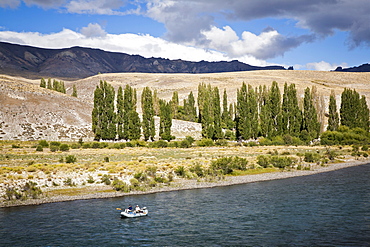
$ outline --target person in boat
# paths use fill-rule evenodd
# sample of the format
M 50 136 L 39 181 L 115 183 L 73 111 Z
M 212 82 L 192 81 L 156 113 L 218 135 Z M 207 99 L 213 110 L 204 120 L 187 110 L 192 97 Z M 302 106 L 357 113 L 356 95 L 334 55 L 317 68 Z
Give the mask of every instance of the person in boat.
M 125 210 L 127 213 L 132 212 L 133 208 L 130 204 L 126 210 Z
M 140 207 L 137 205 L 136 204 L 135 212 L 138 213 L 141 211 Z

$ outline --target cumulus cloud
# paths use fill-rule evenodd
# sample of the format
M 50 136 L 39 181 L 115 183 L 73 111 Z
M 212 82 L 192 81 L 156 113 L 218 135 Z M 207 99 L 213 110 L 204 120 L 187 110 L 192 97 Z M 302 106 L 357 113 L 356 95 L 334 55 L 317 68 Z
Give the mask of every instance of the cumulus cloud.
M 339 66 L 343 67 L 347 67 L 347 64 L 345 63 L 339 64 L 341 65 L 335 64 L 331 64 L 327 62 L 323 61 L 319 62 L 311 63 L 306 64 L 306 68 L 309 70 L 313 70 L 326 71 L 334 70 Z
M 107 33 L 102 28 L 99 24 L 95 23 L 89 23 L 87 27 L 83 27 L 81 30 L 81 34 L 88 38 L 98 37 L 102 37 L 106 36 Z
M 240 39 L 231 27 L 225 26 L 222 30 L 214 26 L 210 29 L 212 30 L 202 32 L 208 42 L 207 44 L 210 48 L 227 53 L 230 57 L 237 58 L 247 55 L 250 55 L 258 59 L 266 60 L 267 59 L 283 55 L 287 51 L 298 46 L 304 42 L 310 42 L 315 39 L 312 35 L 304 35 L 296 37 L 286 37 L 280 34 L 275 30 L 271 28 L 265 29 L 262 33 L 258 35 L 245 31 L 242 34 Z
M 205 30 L 210 30 L 211 26 L 214 25 L 212 21 L 216 15 L 221 15 L 228 19 L 249 21 L 252 20 L 270 17 L 275 18 L 285 18 L 297 20 L 297 27 L 309 29 L 314 33 L 324 37 L 333 34 L 336 30 L 347 31 L 350 33 L 350 39 L 353 45 L 365 44 L 370 45 L 370 34 L 369 30 L 370 14 L 370 5 L 367 0 L 358 0 L 354 1 L 348 0 L 293 0 L 287 1 L 265 0 L 262 4 L 260 0 L 250 0 L 246 1 L 234 0 L 214 0 L 210 1 L 204 0 L 150 0 L 147 6 L 148 9 L 147 14 L 152 18 L 165 24 L 168 30 L 168 37 L 175 39 L 181 40 L 181 33 L 187 33 L 190 29 L 189 35 L 198 34 Z M 180 30 L 177 25 L 172 25 L 182 14 L 186 20 L 192 19 L 188 23 L 184 22 Z M 191 37 L 186 37 L 187 42 Z

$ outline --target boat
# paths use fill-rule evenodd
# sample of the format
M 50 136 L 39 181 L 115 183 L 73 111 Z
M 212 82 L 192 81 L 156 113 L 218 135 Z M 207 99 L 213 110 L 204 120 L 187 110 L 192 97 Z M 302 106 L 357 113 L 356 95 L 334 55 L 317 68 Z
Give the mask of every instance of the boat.
M 121 217 L 124 218 L 132 218 L 137 217 L 146 216 L 148 215 L 148 211 L 146 207 L 143 207 L 140 211 L 136 212 L 137 211 L 130 211 L 126 209 L 126 210 L 121 212 Z

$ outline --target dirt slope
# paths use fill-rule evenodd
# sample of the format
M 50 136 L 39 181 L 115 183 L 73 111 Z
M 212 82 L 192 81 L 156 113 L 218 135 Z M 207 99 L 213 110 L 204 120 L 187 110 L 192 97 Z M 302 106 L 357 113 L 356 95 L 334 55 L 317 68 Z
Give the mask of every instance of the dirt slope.
M 93 105 L 93 93 L 100 80 L 105 80 L 116 88 L 128 84 L 137 89 L 139 99 L 142 89 L 148 85 L 152 90 L 157 90 L 159 97 L 169 100 L 174 91 L 178 91 L 181 105 L 183 100 L 192 90 L 196 97 L 198 84 L 203 82 L 219 88 L 221 95 L 225 88 L 228 94 L 229 102 L 235 102 L 237 89 L 241 87 L 243 82 L 254 87 L 261 85 L 271 86 L 272 81 L 278 82 L 282 93 L 284 83 L 295 83 L 297 88 L 299 97 L 303 98 L 304 88 L 316 86 L 324 107 L 323 114 L 327 111 L 328 99 L 332 89 L 336 93 L 338 108 L 340 103 L 340 95 L 344 88 L 356 89 L 361 95 L 365 95 L 370 106 L 370 73 L 352 73 L 308 71 L 287 71 L 275 70 L 273 71 L 258 71 L 203 74 L 161 74 L 127 73 L 102 74 L 75 81 L 64 81 L 68 94 L 62 94 L 39 87 L 40 80 L 30 80 L 18 77 L 0 76 L 0 140 L 61 140 L 65 141 L 72 140 L 77 140 L 81 137 L 85 140 L 92 140 L 93 136 L 91 129 L 91 113 Z M 200 124 L 181 121 L 173 121 L 173 134 L 179 138 L 192 134 L 196 138 L 200 138 Z M 77 88 L 78 98 L 71 97 L 73 83 Z M 141 111 L 140 100 L 138 100 L 138 111 Z

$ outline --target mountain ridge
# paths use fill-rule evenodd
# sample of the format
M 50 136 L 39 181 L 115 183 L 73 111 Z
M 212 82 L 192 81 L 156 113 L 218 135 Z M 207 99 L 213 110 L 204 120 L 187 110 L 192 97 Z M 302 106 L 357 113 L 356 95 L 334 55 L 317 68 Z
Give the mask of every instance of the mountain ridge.
M 131 55 L 124 53 L 106 51 L 94 48 L 88 48 L 76 46 L 68 48 L 58 49 L 50 49 L 0 42 L 0 73 L 2 74 L 22 76 L 27 78 L 54 77 L 60 78 L 81 79 L 101 73 L 123 73 L 128 72 L 151 73 L 211 73 L 230 72 L 260 70 L 285 70 L 284 66 L 267 66 L 263 67 L 246 64 L 236 60 L 212 62 L 204 61 L 195 62 L 182 60 L 181 59 L 173 60 L 161 58 L 148 58 L 138 55 Z

